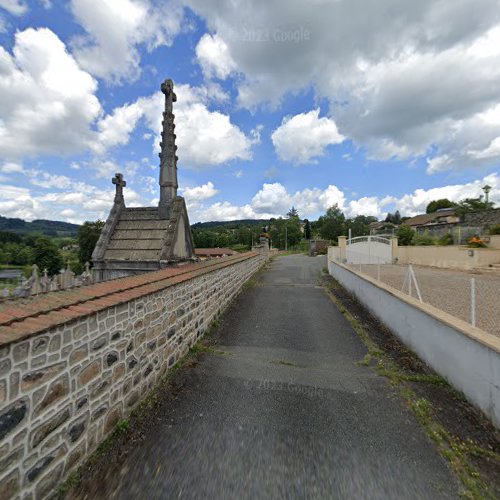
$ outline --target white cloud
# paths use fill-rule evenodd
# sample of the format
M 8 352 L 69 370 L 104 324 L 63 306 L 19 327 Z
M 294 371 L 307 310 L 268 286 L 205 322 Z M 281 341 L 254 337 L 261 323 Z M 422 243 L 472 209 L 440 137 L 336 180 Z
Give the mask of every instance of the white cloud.
M 500 176 L 495 173 L 469 183 L 444 186 L 426 190 L 422 189 L 416 189 L 413 193 L 404 195 L 394 203 L 402 214 L 410 216 L 425 212 L 426 207 L 429 202 L 437 199 L 446 198 L 456 202 L 469 197 L 475 198 L 483 194 L 482 187 L 486 184 L 490 185 L 492 189 L 489 196 L 491 201 L 496 203 L 500 203 Z
M 255 213 L 260 213 L 285 214 L 292 205 L 292 201 L 291 197 L 287 192 L 285 187 L 279 183 L 273 183 L 271 184 L 265 183 L 260 191 L 252 198 L 251 205 Z
M 382 214 L 382 208 L 390 202 L 390 200 L 386 200 L 384 204 L 379 198 L 375 197 L 363 197 L 357 200 L 352 200 L 349 204 L 347 212 L 349 216 L 363 215 L 368 216 L 372 216 L 380 218 Z
M 7 162 L 0 166 L 0 172 L 7 173 L 22 173 L 23 171 L 23 167 L 21 164 L 13 162 Z
M 192 9 L 206 20 L 207 28 L 232 57 L 231 73 L 239 73 L 236 81 L 241 105 L 250 109 L 269 102 L 276 107 L 284 96 L 313 88 L 317 99 L 327 98 L 330 103 L 330 114 L 341 133 L 365 149 L 370 157 L 378 159 L 428 157 L 430 162 L 435 157 L 450 156 L 449 169 L 497 166 L 500 156 L 495 148 L 487 150 L 489 144 L 500 135 L 500 124 L 487 124 L 479 117 L 495 107 L 500 100 L 500 6 L 499 0 L 465 0 L 458 2 L 423 0 L 418 2 L 383 0 L 371 4 L 361 0 L 345 2 L 300 2 L 253 0 L 222 2 L 215 0 L 186 0 Z M 484 155 L 467 153 L 486 150 Z
M 200 39 L 195 49 L 198 61 L 202 68 L 205 75 L 209 78 L 214 76 L 220 79 L 224 80 L 237 68 L 231 56 L 227 44 L 217 35 L 211 35 L 206 33 Z
M 162 45 L 171 45 L 173 39 L 181 29 L 183 10 L 177 1 L 128 0 L 72 0 L 71 5 L 74 16 L 86 31 L 88 35 L 74 39 L 74 52 L 80 64 L 94 75 L 116 83 L 137 78 L 140 73 L 140 47 L 150 51 Z
M 175 85 L 175 91 L 178 99 L 175 106 L 176 128 L 179 162 L 185 166 L 197 168 L 214 165 L 219 165 L 237 159 L 246 160 L 251 159 L 251 147 L 254 141 L 245 135 L 237 126 L 232 123 L 229 116 L 217 111 L 211 111 L 208 106 L 215 100 L 217 101 L 225 97 L 215 90 L 215 94 L 210 91 L 215 87 L 193 87 L 185 84 Z M 112 146 L 126 144 L 139 121 L 144 118 L 147 126 L 153 132 L 155 153 L 159 151 L 159 134 L 161 130 L 162 111 L 164 104 L 164 96 L 160 91 L 148 97 L 140 97 L 137 101 L 117 108 L 99 123 L 98 141 L 93 146 L 94 151 L 101 154 Z
M 219 191 L 215 188 L 213 183 L 210 181 L 203 185 L 190 188 L 188 187 L 181 190 L 181 195 L 189 202 L 194 203 L 202 201 L 210 198 L 216 195 Z
M 95 186 L 80 182 L 71 182 L 63 176 L 54 176 L 49 174 L 45 177 L 42 172 L 38 171 L 35 176 L 31 176 L 29 180 L 34 180 L 35 189 L 25 188 L 4 184 L 0 185 L 0 213 L 5 216 L 12 217 L 18 217 L 26 220 L 30 220 L 43 218 L 51 220 L 64 220 L 69 222 L 80 223 L 89 220 L 106 219 L 114 199 L 114 190 L 110 182 L 110 187 L 106 189 L 99 188 Z M 125 199 L 128 206 L 139 206 L 145 203 L 133 189 L 126 188 Z M 39 187 L 44 188 L 43 192 L 39 192 Z M 42 177 L 41 183 L 36 181 Z M 50 191 L 50 189 L 57 189 L 57 191 Z
M 92 133 L 89 127 L 101 113 L 101 107 L 96 95 L 97 83 L 89 74 L 81 70 L 73 58 L 66 50 L 65 46 L 53 32 L 46 28 L 30 29 L 16 33 L 12 56 L 0 46 L 0 154 L 5 158 L 14 158 L 44 154 L 60 154 L 71 153 L 83 150 L 92 139 Z
M 290 194 L 281 183 L 265 183 L 262 187 L 251 199 L 250 203 L 240 206 L 234 205 L 226 201 L 218 202 L 208 206 L 202 203 L 194 202 L 188 199 L 187 201 L 191 222 L 201 221 L 245 219 L 249 218 L 258 219 L 268 219 L 272 217 L 284 217 L 287 211 L 293 206 L 297 208 L 301 217 L 307 217 L 316 216 L 326 211 L 330 206 L 337 204 L 341 209 L 345 209 L 345 194 L 333 184 L 324 189 L 308 188 Z
M 19 0 L 0 0 L 0 7 L 8 11 L 11 15 L 19 16 L 27 12 L 28 8 L 26 4 Z
M 104 154 L 109 148 L 127 144 L 131 134 L 135 128 L 138 122 L 143 115 L 143 111 L 137 102 L 133 104 L 128 104 L 114 109 L 112 113 L 105 116 L 98 124 L 98 140 L 91 144 L 91 148 L 98 154 Z M 158 111 L 161 115 L 160 108 Z
M 335 185 L 330 185 L 323 189 L 317 188 L 307 188 L 294 192 L 289 192 L 281 183 L 264 184 L 260 190 L 254 195 L 249 203 L 239 206 L 225 201 L 207 205 L 201 202 L 192 201 L 188 200 L 188 208 L 191 222 L 220 221 L 250 218 L 257 219 L 268 219 L 272 217 L 284 217 L 289 208 L 295 206 L 302 218 L 314 219 L 325 213 L 328 208 L 336 204 L 344 212 L 347 217 L 354 217 L 358 215 L 374 216 L 380 219 L 389 211 L 399 210 L 403 216 L 411 216 L 424 213 L 427 205 L 430 201 L 442 198 L 447 198 L 456 202 L 468 197 L 476 197 L 483 194 L 481 187 L 487 184 L 491 186 L 490 201 L 500 204 L 500 175 L 492 174 L 469 183 L 443 186 L 426 190 L 418 189 L 411 193 L 404 194 L 399 199 L 391 195 L 379 197 L 375 196 L 366 196 L 347 201 L 345 193 Z
M 312 162 L 314 158 L 324 155 L 327 146 L 340 143 L 345 139 L 338 131 L 334 121 L 325 117 L 319 118 L 319 108 L 306 113 L 302 113 L 291 117 L 285 117 L 279 127 L 273 132 L 271 136 L 273 144 L 278 155 L 283 161 L 289 161 L 299 164 L 303 164 Z

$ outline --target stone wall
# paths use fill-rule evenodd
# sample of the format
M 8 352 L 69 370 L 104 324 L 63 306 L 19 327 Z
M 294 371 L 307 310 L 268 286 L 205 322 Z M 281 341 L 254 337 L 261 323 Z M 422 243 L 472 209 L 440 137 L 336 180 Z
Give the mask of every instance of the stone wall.
M 17 300 L 10 308 L 0 308 L 0 498 L 44 498 L 111 433 L 120 419 L 125 418 L 147 392 L 155 386 L 161 376 L 180 359 L 205 331 L 215 316 L 223 310 L 240 290 L 245 281 L 259 269 L 267 257 L 266 251 L 229 257 L 224 259 L 159 271 L 81 288 L 77 290 L 51 293 L 26 301 L 19 308 Z
M 463 221 L 460 225 L 469 226 L 475 226 L 483 228 L 483 232 L 487 233 L 487 229 L 493 225 L 500 224 L 500 208 L 490 210 L 474 212 L 468 213 L 463 216 Z

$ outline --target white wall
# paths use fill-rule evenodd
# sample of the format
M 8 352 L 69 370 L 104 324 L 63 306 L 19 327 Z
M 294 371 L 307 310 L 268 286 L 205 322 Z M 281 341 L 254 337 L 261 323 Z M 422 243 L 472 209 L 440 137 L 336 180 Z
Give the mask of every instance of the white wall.
M 457 389 L 463 392 L 469 401 L 477 406 L 500 428 L 500 339 L 475 328 L 431 306 L 419 302 L 386 285 L 377 283 L 329 259 L 328 265 L 330 274 L 355 296 L 398 337 L 437 372 L 446 379 Z

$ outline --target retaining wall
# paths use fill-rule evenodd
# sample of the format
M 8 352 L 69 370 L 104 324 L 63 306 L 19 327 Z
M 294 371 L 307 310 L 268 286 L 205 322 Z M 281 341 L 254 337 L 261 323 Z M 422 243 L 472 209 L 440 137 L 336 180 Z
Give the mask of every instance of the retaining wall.
M 483 267 L 487 267 L 491 264 L 500 263 L 500 250 L 496 248 L 471 248 L 463 246 L 440 246 L 433 245 L 429 246 L 396 246 L 393 257 L 397 258 L 399 264 L 412 264 L 439 267 L 444 268 L 471 269 Z M 494 239 L 494 245 L 498 244 L 496 239 Z
M 0 498 L 44 498 L 111 433 L 120 419 L 125 418 L 147 392 L 155 386 L 161 376 L 180 359 L 206 330 L 215 316 L 223 310 L 240 290 L 245 281 L 259 269 L 268 256 L 263 249 L 261 253 L 251 253 L 144 274 L 62 292 L 54 292 L 37 297 L 3 304 L 0 309 Z
M 500 428 L 500 339 L 471 326 L 440 310 L 411 298 L 395 289 L 329 259 L 328 264 L 330 274 L 355 296 L 396 335 L 438 373 L 446 379 L 457 389 L 463 392 L 467 399 L 478 407 Z

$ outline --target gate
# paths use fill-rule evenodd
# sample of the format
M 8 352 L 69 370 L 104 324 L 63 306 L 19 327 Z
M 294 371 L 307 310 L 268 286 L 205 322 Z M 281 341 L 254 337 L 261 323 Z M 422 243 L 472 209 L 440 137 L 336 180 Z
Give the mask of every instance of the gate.
M 391 240 L 390 239 L 378 236 L 362 236 L 347 240 L 346 255 L 347 264 L 391 264 L 393 261 Z

